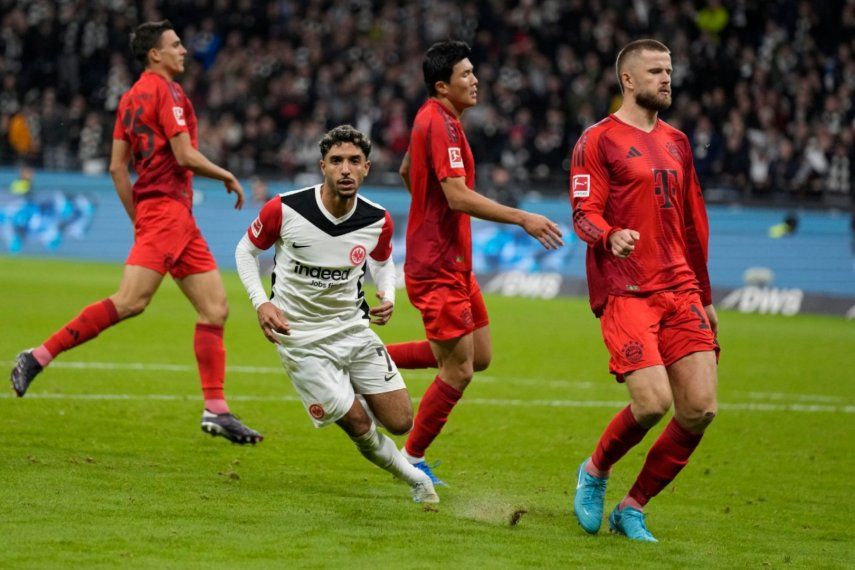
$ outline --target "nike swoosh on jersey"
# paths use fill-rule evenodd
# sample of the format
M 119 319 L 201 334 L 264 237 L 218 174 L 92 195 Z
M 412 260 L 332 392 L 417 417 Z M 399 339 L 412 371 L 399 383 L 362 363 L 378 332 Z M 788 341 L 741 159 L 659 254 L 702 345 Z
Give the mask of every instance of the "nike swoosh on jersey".
M 299 245 L 295 242 L 292 242 L 292 246 L 294 249 L 310 247 L 310 245 L 308 244 L 303 245 Z

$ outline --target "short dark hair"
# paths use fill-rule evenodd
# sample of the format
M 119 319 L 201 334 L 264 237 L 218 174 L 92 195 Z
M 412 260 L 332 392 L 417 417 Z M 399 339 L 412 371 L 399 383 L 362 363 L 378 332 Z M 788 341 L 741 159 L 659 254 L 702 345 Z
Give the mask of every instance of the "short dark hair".
M 158 47 L 162 34 L 168 30 L 174 30 L 172 23 L 168 20 L 160 20 L 162 21 L 146 22 L 139 25 L 131 35 L 131 50 L 136 60 L 144 66 L 148 66 L 148 52 L 153 48 Z
M 430 96 L 436 95 L 436 89 L 435 85 L 437 81 L 450 82 L 454 66 L 463 59 L 469 57 L 471 50 L 467 43 L 460 41 L 447 40 L 435 43 L 426 51 L 423 63 L 423 74 L 425 83 Z
M 623 94 L 623 85 L 621 79 L 621 70 L 629 56 L 635 53 L 645 50 L 658 52 L 662 52 L 670 54 L 670 51 L 664 43 L 654 39 L 645 38 L 633 41 L 624 46 L 618 54 L 615 66 L 615 70 L 621 92 Z
M 371 142 L 367 136 L 349 124 L 345 124 L 336 127 L 326 133 L 319 143 L 322 158 L 325 158 L 332 147 L 344 143 L 352 143 L 360 148 L 367 159 L 369 157 L 371 149 Z

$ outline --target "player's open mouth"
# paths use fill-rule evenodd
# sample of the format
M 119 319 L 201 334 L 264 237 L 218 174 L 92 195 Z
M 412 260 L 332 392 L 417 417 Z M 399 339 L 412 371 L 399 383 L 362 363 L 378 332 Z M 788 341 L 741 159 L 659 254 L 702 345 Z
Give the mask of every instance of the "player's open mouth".
M 343 179 L 339 181 L 338 185 L 343 188 L 349 188 L 354 186 L 355 182 L 351 179 Z

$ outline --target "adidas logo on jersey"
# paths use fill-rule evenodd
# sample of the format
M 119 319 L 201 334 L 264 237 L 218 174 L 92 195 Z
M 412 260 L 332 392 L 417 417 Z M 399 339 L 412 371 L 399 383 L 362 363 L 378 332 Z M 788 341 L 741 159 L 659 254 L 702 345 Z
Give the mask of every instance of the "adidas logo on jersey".
M 626 156 L 626 158 L 632 158 L 642 156 L 642 153 L 637 149 L 633 146 L 631 146 Z
M 346 281 L 349 277 L 350 269 L 344 270 L 305 266 L 298 262 L 296 262 L 294 266 L 294 272 L 300 275 L 304 275 L 316 279 L 339 281 Z

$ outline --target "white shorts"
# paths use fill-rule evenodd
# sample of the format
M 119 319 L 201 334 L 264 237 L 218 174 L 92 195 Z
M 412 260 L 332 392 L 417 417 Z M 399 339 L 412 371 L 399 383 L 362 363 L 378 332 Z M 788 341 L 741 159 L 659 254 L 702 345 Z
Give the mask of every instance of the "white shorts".
M 386 350 L 383 343 L 373 330 L 361 327 L 352 329 L 300 346 L 277 346 L 283 364 L 308 413 L 316 427 L 322 427 L 335 422 L 345 415 L 353 405 L 355 394 L 378 394 L 406 388 L 402 377 Z

